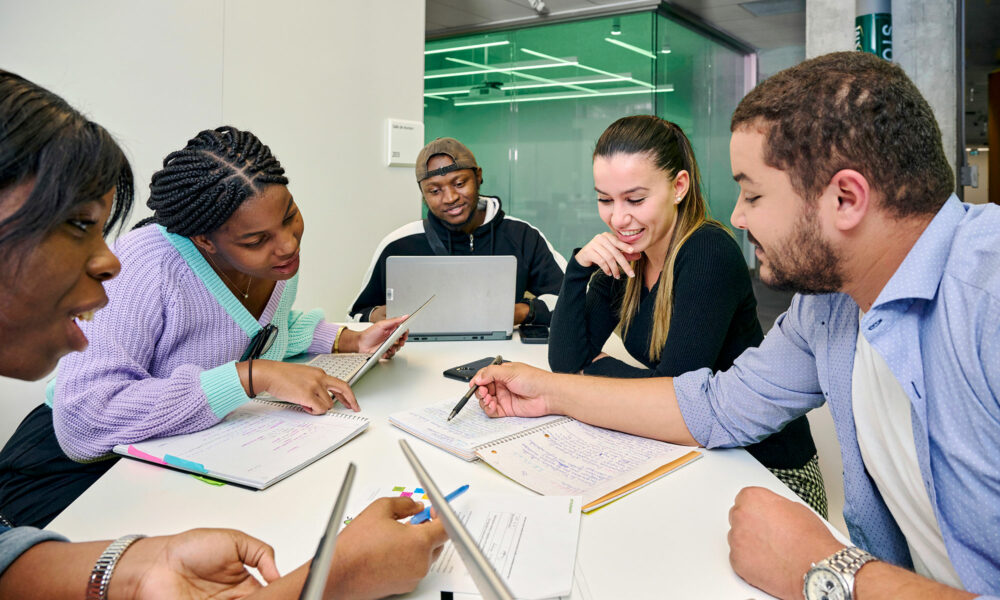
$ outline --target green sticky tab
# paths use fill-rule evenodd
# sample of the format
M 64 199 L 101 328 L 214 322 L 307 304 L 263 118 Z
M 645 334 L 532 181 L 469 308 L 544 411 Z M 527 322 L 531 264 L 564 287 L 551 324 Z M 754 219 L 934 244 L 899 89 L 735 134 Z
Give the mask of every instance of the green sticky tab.
M 197 475 L 191 475 L 196 479 L 201 481 L 207 484 L 215 486 L 224 486 L 225 484 L 224 482 L 208 478 L 203 476 Z

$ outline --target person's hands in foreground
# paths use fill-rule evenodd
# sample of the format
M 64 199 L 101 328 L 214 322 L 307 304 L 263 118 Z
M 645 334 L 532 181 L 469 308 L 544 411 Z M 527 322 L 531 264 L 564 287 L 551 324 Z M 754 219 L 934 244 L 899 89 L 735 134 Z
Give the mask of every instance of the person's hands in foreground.
M 812 565 L 830 556 L 846 546 L 836 539 L 819 517 L 803 504 L 786 499 L 766 489 L 758 487 L 746 487 L 739 492 L 729 513 L 730 530 L 728 536 L 731 564 L 736 573 L 750 584 L 768 593 L 783 599 L 802 599 L 803 578 Z
M 195 529 L 175 535 L 146 538 L 134 542 L 122 556 L 111 582 L 108 596 L 121 598 L 168 599 L 234 599 L 246 596 L 262 587 L 245 567 L 255 567 L 266 581 L 271 582 L 279 578 L 272 548 L 263 542 L 241 532 L 227 529 Z
M 330 577 L 323 597 L 340 600 L 383 597 L 412 591 L 426 574 L 448 539 L 442 522 L 436 518 L 417 525 L 397 522 L 403 518 L 412 516 L 423 510 L 423 505 L 408 498 L 394 497 L 377 499 L 357 516 L 338 536 Z

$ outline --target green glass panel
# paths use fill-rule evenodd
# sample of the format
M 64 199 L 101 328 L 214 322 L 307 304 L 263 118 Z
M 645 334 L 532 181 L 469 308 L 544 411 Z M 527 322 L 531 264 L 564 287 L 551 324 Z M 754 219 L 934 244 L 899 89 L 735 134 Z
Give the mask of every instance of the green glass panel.
M 658 45 L 663 59 L 658 61 L 658 80 L 673 84 L 675 92 L 658 99 L 656 114 L 681 126 L 691 141 L 702 177 L 703 190 L 713 217 L 733 229 L 729 221 L 738 193 L 738 187 L 733 180 L 729 159 L 729 127 L 732 114 L 744 93 L 744 56 L 694 31 L 663 16 L 658 16 Z M 742 240 L 744 233 L 736 230 L 737 237 Z
M 678 123 L 690 136 L 700 163 L 712 212 L 726 223 L 736 196 L 728 162 L 728 121 L 743 89 L 743 57 L 698 34 L 653 12 L 649 12 L 429 41 L 425 50 L 425 134 L 428 141 L 445 136 L 458 138 L 472 150 L 484 172 L 482 193 L 502 197 L 506 213 L 536 225 L 565 257 L 607 227 L 598 218 L 591 157 L 596 138 L 618 117 L 637 114 L 655 114 Z

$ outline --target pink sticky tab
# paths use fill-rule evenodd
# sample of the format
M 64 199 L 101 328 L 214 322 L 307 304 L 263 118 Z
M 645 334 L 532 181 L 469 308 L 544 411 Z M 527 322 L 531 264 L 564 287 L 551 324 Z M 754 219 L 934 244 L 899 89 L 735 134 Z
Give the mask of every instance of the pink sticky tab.
M 141 451 L 130 445 L 127 450 L 128 454 L 137 458 L 143 460 L 151 462 L 162 465 L 168 465 L 165 461 L 161 459 Z

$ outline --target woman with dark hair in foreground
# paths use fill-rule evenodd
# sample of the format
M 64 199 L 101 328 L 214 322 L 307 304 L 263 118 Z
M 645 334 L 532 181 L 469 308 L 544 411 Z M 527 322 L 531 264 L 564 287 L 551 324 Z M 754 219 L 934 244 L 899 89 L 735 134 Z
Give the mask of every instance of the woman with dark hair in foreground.
M 102 284 L 117 275 L 121 266 L 104 241 L 104 234 L 122 223 L 132 205 L 132 177 L 129 162 L 109 134 L 52 93 L 16 75 L 0 70 L 0 275 L 0 375 L 30 380 L 38 379 L 51 371 L 62 354 L 85 349 L 88 341 L 76 321 L 88 319 L 108 302 Z M 0 598 L 120 598 L 297 597 L 309 565 L 280 578 L 270 546 L 236 530 L 204 529 L 157 537 L 126 536 L 113 542 L 68 543 L 57 534 L 28 527 L 11 528 L 0 505 Z M 423 576 L 447 537 L 437 520 L 416 526 L 402 525 L 395 520 L 419 512 L 420 504 L 401 498 L 377 500 L 347 527 L 339 538 L 326 593 L 329 598 L 371 598 L 410 591 Z M 263 588 L 245 567 L 255 567 L 269 584 Z

